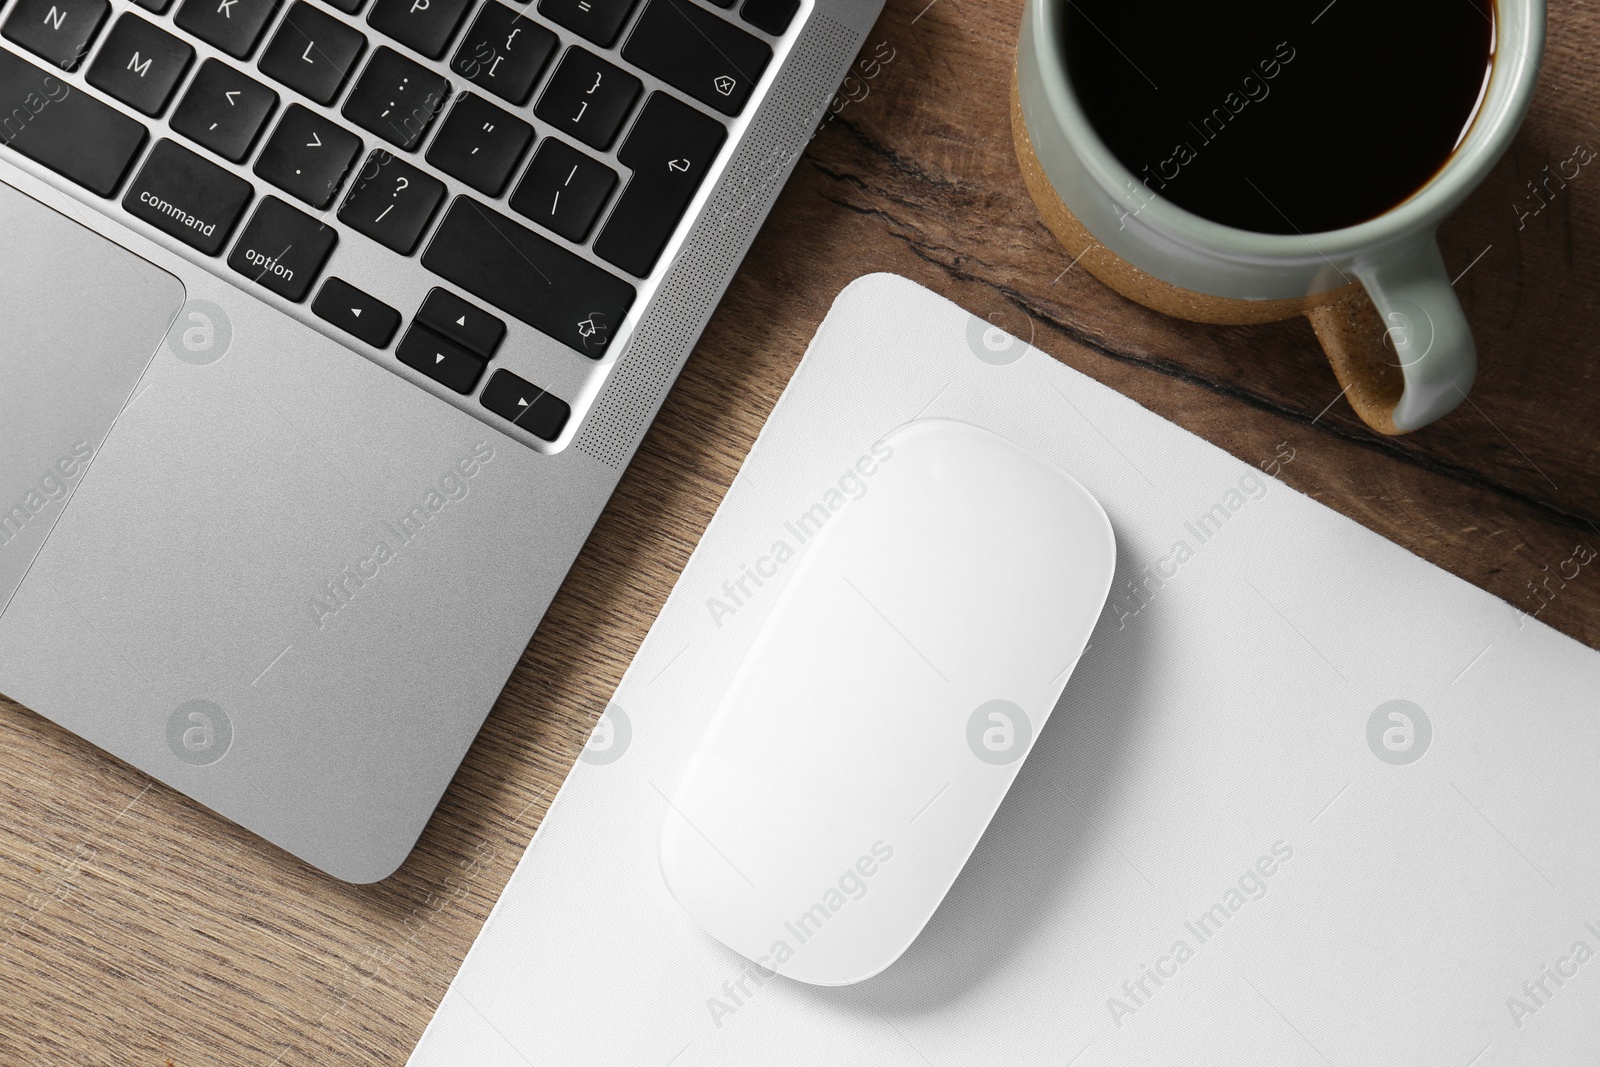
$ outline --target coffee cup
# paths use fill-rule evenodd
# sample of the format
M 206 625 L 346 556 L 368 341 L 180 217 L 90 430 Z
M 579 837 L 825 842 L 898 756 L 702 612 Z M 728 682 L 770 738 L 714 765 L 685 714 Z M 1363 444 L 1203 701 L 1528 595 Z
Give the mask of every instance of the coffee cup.
M 1466 397 L 1476 374 L 1476 346 L 1437 245 L 1436 228 L 1483 179 L 1508 147 L 1531 101 L 1545 38 L 1545 0 L 1481 0 L 1491 6 L 1486 71 L 1468 124 L 1441 164 L 1412 193 L 1375 215 L 1336 228 L 1304 231 L 1265 232 L 1228 224 L 1180 206 L 1161 175 L 1177 168 L 1135 171 L 1111 149 L 1091 120 L 1065 40 L 1081 10 L 1072 0 L 1027 0 L 1020 35 L 1012 98 L 1013 134 L 1026 184 L 1046 223 L 1071 256 L 1112 289 L 1149 308 L 1191 321 L 1221 324 L 1262 323 L 1307 315 L 1353 408 L 1370 427 L 1386 435 L 1411 432 L 1447 414 Z M 1385 140 L 1409 135 L 1379 126 L 1372 129 L 1373 151 L 1382 153 Z M 1425 35 L 1407 44 L 1420 55 L 1432 45 Z M 1160 4 L 1142 8 L 1153 24 L 1161 19 Z M 1318 19 L 1339 15 L 1332 3 Z

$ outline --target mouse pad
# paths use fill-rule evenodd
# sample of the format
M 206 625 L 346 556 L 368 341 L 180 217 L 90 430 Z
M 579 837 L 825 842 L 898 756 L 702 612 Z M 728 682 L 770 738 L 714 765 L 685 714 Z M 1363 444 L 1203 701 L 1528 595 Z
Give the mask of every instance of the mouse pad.
M 1294 1067 L 1495 1067 L 1596 1062 L 1600 1047 L 1600 753 L 1600 655 L 1284 485 L 1272 476 L 1296 459 L 1288 442 L 1249 463 L 1233 457 L 903 278 L 874 274 L 839 296 L 413 1055 L 412 1067 L 659 1064 L 1063 1065 L 1270 1064 Z M 853 987 L 819 988 L 765 975 L 702 932 L 668 896 L 655 845 L 671 793 L 743 652 L 805 549 L 807 532 L 874 491 L 861 459 L 895 426 L 930 416 L 974 422 L 1063 467 L 1100 499 L 1117 535 L 1117 577 L 1090 644 L 978 849 L 918 941 L 884 974 Z M 1578 543 L 1566 572 L 1587 567 L 1595 551 Z

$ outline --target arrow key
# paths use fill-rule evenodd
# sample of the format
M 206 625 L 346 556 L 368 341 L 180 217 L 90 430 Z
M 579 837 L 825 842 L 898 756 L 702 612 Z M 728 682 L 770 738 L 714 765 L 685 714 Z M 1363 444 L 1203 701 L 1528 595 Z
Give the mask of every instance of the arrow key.
M 338 277 L 330 277 L 322 287 L 311 306 L 313 313 L 374 347 L 385 348 L 391 341 L 401 321 L 399 312 Z
M 397 347 L 397 355 L 401 362 L 419 371 L 458 393 L 467 394 L 471 393 L 485 368 L 485 362 L 463 348 L 423 326 L 413 323 Z
M 430 291 L 416 315 L 416 320 L 484 359 L 492 358 L 507 332 L 505 322 L 478 308 L 445 289 L 436 287 Z
M 202 66 L 171 117 L 170 124 L 174 131 L 234 163 L 244 162 L 278 101 L 278 93 L 218 60 L 209 58 Z
M 480 396 L 482 404 L 495 414 L 512 422 L 547 441 L 556 441 L 570 416 L 570 406 L 563 400 L 505 370 L 498 370 Z

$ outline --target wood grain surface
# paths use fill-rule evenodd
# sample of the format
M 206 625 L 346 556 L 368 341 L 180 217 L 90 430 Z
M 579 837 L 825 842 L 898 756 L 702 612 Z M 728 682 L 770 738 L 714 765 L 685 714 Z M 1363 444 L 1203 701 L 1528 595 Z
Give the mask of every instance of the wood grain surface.
M 864 52 L 887 56 L 817 136 L 413 856 L 391 880 L 357 888 L 327 878 L 24 709 L 0 699 L 0 1064 L 8 1066 L 402 1064 L 835 295 L 859 274 L 892 270 L 924 284 L 1251 463 L 1288 443 L 1296 457 L 1281 473 L 1287 483 L 1592 646 L 1600 645 L 1600 562 L 1536 594 L 1580 545 L 1599 547 L 1600 305 L 1600 159 L 1541 201 L 1526 184 L 1600 140 L 1600 89 L 1591 72 L 1600 43 L 1600 11 L 1580 0 L 1551 0 L 1550 44 L 1530 118 L 1507 156 L 1440 235 L 1481 351 L 1481 373 L 1470 403 L 1435 426 L 1405 438 L 1380 438 L 1353 417 L 1305 320 L 1255 327 L 1201 327 L 1142 310 L 1070 266 L 1025 193 L 1011 147 L 1007 94 L 1021 0 L 892 0 Z

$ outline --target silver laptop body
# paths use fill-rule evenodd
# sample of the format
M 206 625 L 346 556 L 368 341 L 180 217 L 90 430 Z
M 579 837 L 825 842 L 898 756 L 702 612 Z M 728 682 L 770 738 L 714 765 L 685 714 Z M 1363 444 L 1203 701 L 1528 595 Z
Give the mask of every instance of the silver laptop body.
M 275 82 L 258 66 L 291 6 L 277 7 L 246 59 L 183 32 L 184 0 L 162 13 L 116 0 L 75 70 L 49 69 L 56 88 L 39 99 L 0 99 L 0 692 L 332 875 L 355 883 L 384 879 L 405 859 L 519 658 L 875 19 L 882 0 L 805 0 L 781 35 L 742 23 L 740 11 L 694 0 L 637 0 L 609 49 L 523 8 L 559 40 L 539 84 L 550 83 L 565 51 L 578 47 L 628 71 L 642 83 L 628 123 L 658 94 L 726 126 L 727 135 L 649 276 L 632 276 L 596 253 L 595 242 L 635 175 L 622 160 L 628 124 L 605 150 L 581 143 L 534 114 L 540 91 L 517 107 L 468 82 L 452 64 L 484 1 L 469 4 L 449 50 L 432 60 L 391 41 L 361 13 L 311 6 L 368 39 L 340 99 L 350 98 L 363 65 L 385 48 L 483 98 L 535 127 L 533 147 L 561 141 L 621 179 L 591 231 L 579 241 L 548 232 L 506 204 L 518 181 L 493 198 L 430 164 L 441 116 L 410 152 L 343 120 L 341 111 Z M 501 225 L 506 218 L 635 288 L 631 307 L 558 339 L 478 294 L 427 268 L 428 249 L 458 203 Z M 347 225 L 341 211 L 361 175 L 353 168 L 329 206 L 316 211 L 258 174 L 264 144 L 294 105 L 359 134 L 364 168 L 381 148 L 447 189 L 414 251 L 403 255 Z M 736 116 L 626 62 L 624 44 L 651 4 L 693 5 L 768 44 L 773 56 Z M 231 163 L 173 131 L 170 121 L 207 60 L 219 60 L 278 93 L 277 111 L 243 163 Z M 86 97 L 144 124 L 150 134 L 112 196 L 100 196 L 38 161 L 55 149 L 26 128 L 51 112 L 96 115 Z M 168 141 L 226 172 L 248 183 L 249 204 L 215 255 L 195 247 L 209 222 L 174 207 L 155 225 L 148 209 L 182 194 L 127 203 L 145 160 Z M 190 45 L 195 55 L 163 110 L 152 117 L 96 87 L 96 60 L 122 18 L 137 18 Z M 440 379 L 457 349 L 402 363 L 396 349 L 436 288 L 505 322 L 505 336 L 468 392 Z M 338 243 L 303 299 L 289 299 L 235 268 L 244 255 L 267 273 L 304 250 L 244 248 L 247 225 L 269 196 L 334 229 Z M 336 324 L 366 307 L 313 307 L 331 277 L 402 313 L 395 339 L 369 345 Z M 3 33 L 0 86 L 26 62 L 47 65 Z M 571 408 L 564 422 L 508 420 L 531 405 L 546 414 L 553 396 Z M 484 394 L 502 369 L 525 390 Z M 43 3 L 53 33 L 78 15 Z M 0 16 L 26 22 L 25 0 L 10 0 Z

